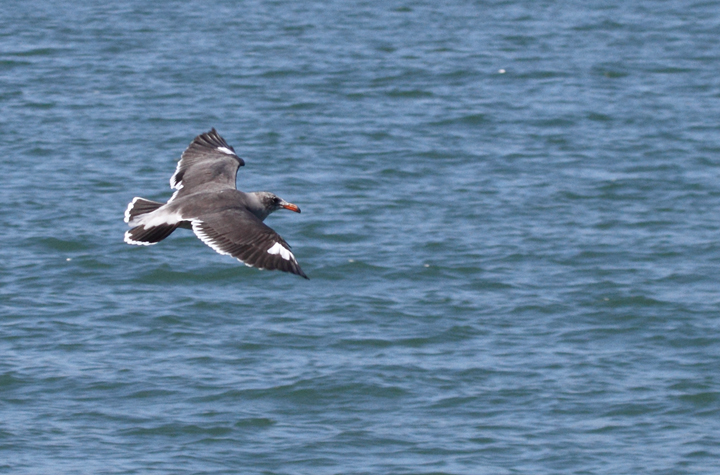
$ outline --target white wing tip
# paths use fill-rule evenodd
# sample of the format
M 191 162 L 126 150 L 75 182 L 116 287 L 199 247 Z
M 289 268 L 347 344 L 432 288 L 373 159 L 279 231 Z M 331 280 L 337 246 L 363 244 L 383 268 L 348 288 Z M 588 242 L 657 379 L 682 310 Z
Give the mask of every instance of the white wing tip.
M 236 155 L 233 151 L 226 147 L 217 147 L 216 150 L 229 155 L 236 156 Z

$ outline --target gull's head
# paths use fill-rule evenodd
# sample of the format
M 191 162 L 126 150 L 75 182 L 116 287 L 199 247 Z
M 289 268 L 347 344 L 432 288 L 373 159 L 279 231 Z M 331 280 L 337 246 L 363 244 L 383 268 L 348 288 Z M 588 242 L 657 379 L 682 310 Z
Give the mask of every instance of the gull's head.
M 269 192 L 257 192 L 253 193 L 260 203 L 262 208 L 261 213 L 263 215 L 262 220 L 270 214 L 279 209 L 287 209 L 299 213 L 301 212 L 300 208 L 294 204 L 286 201 L 274 194 Z

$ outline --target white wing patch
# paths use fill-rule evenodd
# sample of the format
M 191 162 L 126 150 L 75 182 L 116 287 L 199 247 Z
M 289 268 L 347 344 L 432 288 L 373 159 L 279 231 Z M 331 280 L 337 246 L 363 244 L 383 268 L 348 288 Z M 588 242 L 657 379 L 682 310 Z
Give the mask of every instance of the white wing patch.
M 235 156 L 235 153 L 231 150 L 225 147 L 217 147 L 217 150 L 223 153 L 230 155 Z
M 279 254 L 283 259 L 288 260 L 296 261 L 292 253 L 278 242 L 277 242 L 271 247 L 266 251 L 270 254 Z
M 161 207 L 158 210 L 141 216 L 131 224 L 134 225 L 142 225 L 146 228 L 150 228 L 165 224 L 174 225 L 184 220 L 179 212 L 171 213 Z
M 132 202 L 128 205 L 124 215 L 124 221 L 132 226 L 144 225 L 147 229 L 156 226 L 166 224 L 174 225 L 184 220 L 179 212 L 168 212 L 164 205 L 163 206 L 154 211 L 131 218 L 130 213 L 136 202 L 143 198 L 135 197 Z

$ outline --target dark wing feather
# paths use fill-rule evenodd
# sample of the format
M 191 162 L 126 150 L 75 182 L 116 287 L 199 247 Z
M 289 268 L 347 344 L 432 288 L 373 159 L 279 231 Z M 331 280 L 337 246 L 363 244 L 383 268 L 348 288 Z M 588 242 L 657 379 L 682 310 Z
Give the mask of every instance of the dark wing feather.
M 263 223 L 256 217 L 246 210 L 238 208 L 233 208 L 200 216 L 192 222 L 192 228 L 197 237 L 220 254 L 230 255 L 236 258 L 248 266 L 269 270 L 279 270 L 299 275 L 308 279 L 297 262 L 287 242 L 274 231 Z
M 213 128 L 211 131 L 197 136 L 183 153 L 175 171 L 170 180 L 171 187 L 178 190 L 173 198 L 180 196 L 185 196 L 201 190 L 205 191 L 231 188 L 236 189 L 236 177 L 238 168 L 244 165 L 244 161 L 235 154 L 234 150 Z

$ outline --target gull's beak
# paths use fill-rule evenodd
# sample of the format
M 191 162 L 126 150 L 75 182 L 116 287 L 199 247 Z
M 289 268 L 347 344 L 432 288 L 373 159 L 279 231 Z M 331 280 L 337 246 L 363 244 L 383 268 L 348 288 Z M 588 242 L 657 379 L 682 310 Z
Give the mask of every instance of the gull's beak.
M 300 209 L 297 205 L 283 201 L 280 205 L 283 208 L 299 213 L 301 213 Z

